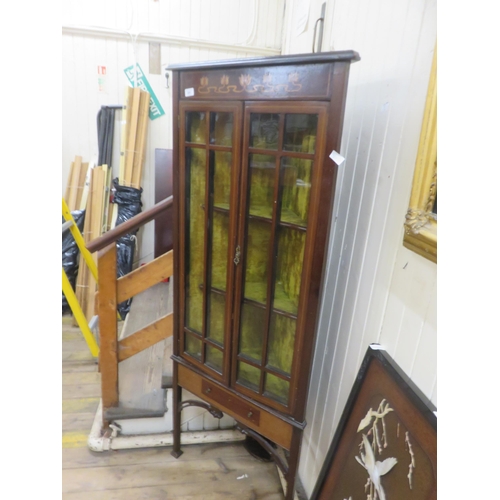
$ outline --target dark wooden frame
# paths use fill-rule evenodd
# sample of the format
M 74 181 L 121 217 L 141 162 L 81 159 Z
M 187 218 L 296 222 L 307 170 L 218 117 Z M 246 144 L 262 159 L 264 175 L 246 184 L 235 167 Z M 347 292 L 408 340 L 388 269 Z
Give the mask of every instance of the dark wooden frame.
M 436 409 L 388 354 L 377 345 L 373 345 L 368 348 L 345 407 L 317 481 L 310 500 L 327 500 L 350 498 L 366 498 L 361 491 L 352 491 L 353 484 L 361 490 L 367 484 L 368 474 L 358 461 L 365 449 L 362 435 L 371 424 L 363 425 L 368 414 L 367 407 L 373 408 L 372 402 L 379 400 L 387 403 L 392 410 L 384 418 L 384 427 L 370 416 L 370 422 L 377 422 L 377 427 L 389 435 L 387 447 L 382 452 L 377 448 L 375 455 L 377 461 L 382 462 L 394 454 L 398 461 L 387 473 L 381 476 L 381 484 L 385 491 L 386 499 L 401 498 L 428 500 L 437 498 L 437 422 Z M 410 480 L 409 475 L 411 471 L 412 489 L 409 489 Z M 401 451 L 403 446 L 407 452 L 407 456 Z M 399 457 L 406 456 L 406 462 Z M 397 421 L 396 436 L 394 431 Z M 410 468 L 412 461 L 414 468 Z M 354 452 L 358 458 L 353 457 Z

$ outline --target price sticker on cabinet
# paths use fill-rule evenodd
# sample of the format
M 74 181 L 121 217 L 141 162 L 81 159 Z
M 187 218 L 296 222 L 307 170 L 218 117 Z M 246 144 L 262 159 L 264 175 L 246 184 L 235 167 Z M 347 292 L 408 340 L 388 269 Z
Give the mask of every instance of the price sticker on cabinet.
M 345 158 L 338 153 L 334 150 L 333 150 L 329 156 L 338 166 L 345 161 Z
M 184 92 L 185 93 L 185 97 L 191 97 L 195 95 L 195 93 L 194 88 L 186 88 Z

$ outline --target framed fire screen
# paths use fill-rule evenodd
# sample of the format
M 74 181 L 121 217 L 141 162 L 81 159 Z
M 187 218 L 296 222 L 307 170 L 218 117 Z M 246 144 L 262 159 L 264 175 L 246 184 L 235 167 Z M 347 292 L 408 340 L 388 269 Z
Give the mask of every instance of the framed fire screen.
M 311 500 L 429 500 L 437 498 L 437 418 L 435 408 L 402 371 L 387 353 L 375 344 L 368 348 L 316 484 Z

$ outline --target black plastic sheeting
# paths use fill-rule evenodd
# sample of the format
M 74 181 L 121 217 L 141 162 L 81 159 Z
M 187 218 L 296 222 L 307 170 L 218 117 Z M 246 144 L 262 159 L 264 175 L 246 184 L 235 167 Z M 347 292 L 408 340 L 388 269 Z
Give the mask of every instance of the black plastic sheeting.
M 80 251 L 69 228 L 62 235 L 62 266 L 74 291 L 76 284 L 76 280 L 78 272 Z M 78 229 L 82 232 L 85 218 L 85 210 L 70 212 Z M 64 293 L 62 295 L 62 314 L 70 312 L 70 308 Z M 65 222 L 64 216 L 61 223 Z
M 118 205 L 118 211 L 117 215 L 116 226 L 127 221 L 134 216 L 140 213 L 142 208 L 141 195 L 143 190 L 119 185 L 117 179 L 113 179 L 113 198 L 112 202 Z M 118 239 L 116 243 L 117 247 L 117 278 L 121 277 L 132 271 L 133 262 L 136 243 L 137 230 Z M 132 298 L 118 304 L 118 310 L 122 319 L 124 320 L 130 309 Z

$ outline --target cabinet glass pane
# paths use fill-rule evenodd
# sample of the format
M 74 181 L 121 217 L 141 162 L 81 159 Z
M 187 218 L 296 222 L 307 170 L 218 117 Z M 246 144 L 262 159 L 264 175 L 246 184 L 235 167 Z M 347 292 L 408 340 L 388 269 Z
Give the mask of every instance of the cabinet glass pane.
M 211 268 L 210 272 L 211 276 L 211 286 L 220 290 L 226 290 L 226 282 L 228 259 L 228 245 L 229 223 L 229 218 L 228 214 L 220 213 L 214 211 L 212 221 L 212 249 Z
M 266 373 L 265 387 L 264 394 L 265 395 L 287 406 L 288 399 L 289 387 L 289 382 L 269 373 Z
M 232 161 L 232 154 L 229 152 L 214 152 L 213 160 L 214 164 L 213 183 L 213 202 L 215 207 L 228 210 L 230 207 L 231 169 Z
M 287 114 L 285 118 L 285 126 L 283 150 L 307 153 L 314 153 L 315 151 L 316 139 L 318 116 L 310 114 Z
M 272 217 L 274 202 L 275 168 L 275 157 L 267 155 L 249 154 L 249 164 L 250 168 L 249 173 L 250 192 L 249 211 L 250 215 L 258 216 L 268 218 Z
M 233 124 L 233 113 L 223 112 L 218 112 L 216 113 L 211 113 L 210 118 L 210 143 L 215 145 L 224 146 L 232 146 Z
M 261 370 L 246 363 L 240 361 L 238 363 L 238 367 L 237 382 L 257 392 L 259 391 L 260 380 Z
M 208 320 L 208 327 L 207 336 L 222 346 L 224 342 L 224 330 L 225 308 L 225 297 L 223 294 L 211 292 L 208 297 L 208 309 L 209 313 Z
M 244 293 L 245 298 L 265 304 L 267 299 L 267 278 L 270 271 L 269 266 L 269 254 L 271 242 L 271 224 L 257 220 L 249 219 L 248 225 L 245 270 Z
M 303 227 L 307 226 L 311 187 L 312 169 L 313 162 L 310 160 L 287 157 L 281 159 L 282 177 L 281 221 L 287 223 L 298 225 Z
M 264 149 L 278 150 L 279 126 L 279 114 L 261 113 L 251 113 L 250 122 L 250 147 Z
M 212 346 L 208 344 L 206 346 L 206 364 L 220 373 L 222 373 L 223 361 L 223 352 Z
M 187 327 L 201 333 L 203 325 L 203 299 L 204 271 L 203 267 L 204 253 L 205 213 L 204 209 L 205 201 L 205 185 L 206 155 L 204 150 L 193 148 L 186 148 L 186 204 L 187 208 L 186 263 L 186 315 L 185 322 Z
M 276 313 L 272 313 L 269 337 L 267 366 L 275 368 L 289 375 L 291 374 L 294 346 L 296 326 L 296 320 Z
M 193 335 L 186 333 L 185 336 L 185 352 L 189 354 L 197 359 L 201 360 L 202 341 Z
M 261 363 L 263 342 L 263 336 L 265 329 L 266 320 L 265 309 L 260 307 L 254 306 L 250 304 L 243 304 L 241 313 L 240 328 L 239 353 L 250 358 L 259 364 Z
M 186 142 L 196 143 L 201 144 L 205 144 L 206 140 L 206 122 L 207 120 L 205 112 L 191 111 L 193 112 L 186 112 L 186 128 L 185 132 L 186 136 Z
M 276 275 L 274 287 L 274 299 L 273 308 L 290 313 L 297 314 L 299 300 L 302 271 L 306 237 L 306 233 L 303 231 L 284 227 L 280 227 L 279 231 L 278 254 L 276 264 Z

